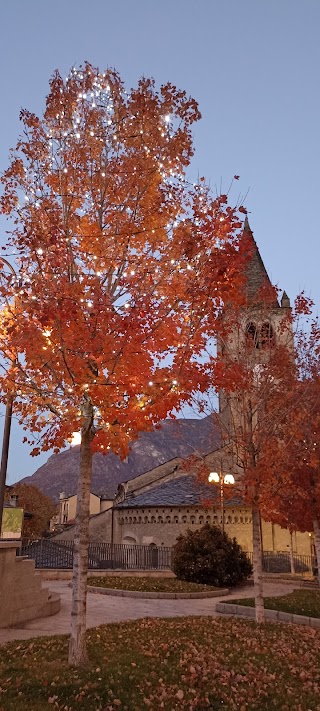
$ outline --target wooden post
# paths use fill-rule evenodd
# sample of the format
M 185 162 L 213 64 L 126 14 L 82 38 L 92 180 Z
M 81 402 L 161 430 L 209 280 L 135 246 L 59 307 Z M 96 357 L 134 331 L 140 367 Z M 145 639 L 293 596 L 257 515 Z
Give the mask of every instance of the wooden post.
M 9 448 L 11 427 L 12 417 L 13 401 L 13 397 L 9 396 L 6 406 L 4 423 L 4 427 L 2 449 L 1 463 L 0 470 L 0 536 L 1 538 L 2 523 L 2 519 L 4 503 L 5 489 Z

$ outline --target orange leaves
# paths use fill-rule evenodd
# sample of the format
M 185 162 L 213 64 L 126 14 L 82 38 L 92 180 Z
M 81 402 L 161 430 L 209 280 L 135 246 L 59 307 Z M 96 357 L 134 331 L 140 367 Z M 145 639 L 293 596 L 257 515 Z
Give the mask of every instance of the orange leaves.
M 95 438 L 93 447 L 106 452 L 109 447 L 123 454 L 141 430 L 149 429 L 189 399 L 195 391 L 206 391 L 212 376 L 212 361 L 204 356 L 218 330 L 217 317 L 224 302 L 236 299 L 237 269 L 233 261 L 237 253 L 237 233 L 240 225 L 238 212 L 227 205 L 226 195 L 213 200 L 203 180 L 193 187 L 183 177 L 193 152 L 191 127 L 200 117 L 197 102 L 169 83 L 157 92 L 153 80 L 142 78 L 136 87 L 126 94 L 120 76 L 113 70 L 101 72 L 87 63 L 79 69 L 72 69 L 65 82 L 56 71 L 51 81 L 43 119 L 22 111 L 25 132 L 17 144 L 17 156 L 3 178 L 4 194 L 0 205 L 16 221 L 7 243 L 20 252 L 19 297 L 13 329 L 9 323 L 0 350 L 9 365 L 9 351 L 17 360 L 15 374 L 16 408 L 21 421 L 33 431 L 41 434 L 40 448 L 60 447 L 81 424 L 79 413 L 84 392 L 95 408 Z M 4 283 L 4 297 L 9 304 L 16 288 Z M 0 379 L 4 393 L 11 377 L 9 369 Z M 41 418 L 48 409 L 52 418 L 44 424 Z M 23 193 L 23 205 L 16 207 Z

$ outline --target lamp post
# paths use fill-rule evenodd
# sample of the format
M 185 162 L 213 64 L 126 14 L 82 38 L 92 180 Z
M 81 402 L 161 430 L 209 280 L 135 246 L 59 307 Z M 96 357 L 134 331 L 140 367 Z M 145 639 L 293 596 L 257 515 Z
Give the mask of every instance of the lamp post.
M 220 468 L 220 472 L 210 472 L 208 479 L 209 483 L 213 482 L 220 485 L 220 496 L 221 518 L 221 525 L 222 531 L 224 534 L 224 485 L 231 485 L 235 483 L 235 480 L 232 474 L 227 473 L 223 475 L 222 465 Z
M 14 398 L 11 393 L 7 398 L 5 411 L 4 424 L 1 459 L 0 472 L 0 537 L 1 539 L 2 524 L 2 520 L 4 504 L 5 487 L 6 479 L 9 448 L 11 428 L 12 416 L 13 402 Z M 16 273 L 11 264 L 0 255 L 0 262 L 6 265 L 16 277 Z

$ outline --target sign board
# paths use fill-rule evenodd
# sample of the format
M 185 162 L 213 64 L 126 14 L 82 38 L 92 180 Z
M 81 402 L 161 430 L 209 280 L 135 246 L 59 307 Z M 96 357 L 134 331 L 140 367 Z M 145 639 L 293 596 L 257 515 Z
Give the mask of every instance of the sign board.
M 22 526 L 23 522 L 23 509 L 14 507 L 5 507 L 3 510 L 2 521 L 1 538 L 8 539 L 17 539 L 21 537 Z

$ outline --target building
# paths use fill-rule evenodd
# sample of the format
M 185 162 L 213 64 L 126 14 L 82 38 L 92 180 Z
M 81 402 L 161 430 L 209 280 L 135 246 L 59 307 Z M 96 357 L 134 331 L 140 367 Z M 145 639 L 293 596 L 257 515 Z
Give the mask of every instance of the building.
M 66 496 L 65 492 L 61 492 L 59 496 L 59 501 L 58 510 L 55 516 L 51 519 L 50 526 L 51 530 L 55 530 L 55 527 L 64 526 L 69 526 L 74 524 L 76 515 L 77 495 Z M 113 501 L 104 495 L 98 496 L 90 492 L 90 516 L 95 515 L 108 509 L 113 505 Z
M 179 535 L 189 529 L 200 527 L 206 522 L 223 526 L 230 537 L 235 537 L 244 550 L 252 552 L 252 530 L 251 509 L 232 497 L 226 497 L 222 507 L 218 489 L 213 485 L 197 483 L 195 474 L 186 471 L 180 458 L 175 458 L 147 472 L 119 485 L 118 492 L 111 506 L 104 510 L 97 511 L 90 519 L 90 540 L 156 546 L 172 546 Z M 282 327 L 290 310 L 290 303 L 285 291 L 279 304 L 274 292 L 247 219 L 243 231 L 243 239 L 251 255 L 247 265 L 247 305 L 243 310 L 242 329 L 229 333 L 227 342 L 217 346 L 225 349 L 226 356 L 238 352 L 250 338 L 253 345 L 253 365 L 262 364 L 266 355 L 265 344 L 271 344 L 276 338 L 290 348 L 292 344 L 292 331 Z M 291 539 L 289 531 L 262 520 L 262 546 L 264 551 L 287 552 L 292 544 L 293 553 L 310 556 L 313 552 L 311 534 L 295 533 Z M 216 449 L 203 456 L 208 470 L 233 471 L 237 474 L 232 451 L 224 449 L 218 439 Z M 236 401 L 219 393 L 219 411 L 222 430 L 234 427 L 241 416 Z M 271 300 L 263 303 L 260 296 L 263 291 L 269 290 Z M 74 529 L 70 529 L 63 537 L 72 537 Z

